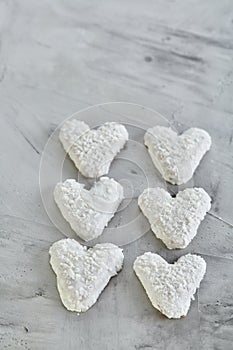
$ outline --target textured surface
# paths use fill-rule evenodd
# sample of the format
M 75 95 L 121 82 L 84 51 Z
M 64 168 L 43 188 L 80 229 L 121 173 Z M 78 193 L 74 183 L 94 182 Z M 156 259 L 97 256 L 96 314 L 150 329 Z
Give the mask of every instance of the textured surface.
M 50 248 L 49 253 L 51 257 L 50 259 L 50 263 L 57 277 L 57 287 L 64 306 L 69 310 L 79 312 L 85 312 L 96 302 L 99 296 L 109 282 L 110 278 L 116 275 L 122 268 L 124 256 L 121 249 L 114 245 L 108 243 L 102 244 L 98 244 L 93 247 L 88 249 L 84 246 L 80 245 L 77 241 L 67 238 L 55 242 Z
M 74 162 L 76 166 L 83 175 L 87 177 L 99 177 L 108 173 L 112 161 L 122 148 L 128 139 L 128 134 L 126 129 L 123 125 L 115 123 L 106 123 L 97 129 L 90 129 L 88 125 L 81 121 L 74 119 L 65 121 L 61 128 L 59 136 L 65 150 Z
M 89 241 L 101 235 L 104 229 L 115 213 L 123 198 L 123 187 L 113 179 L 109 179 L 108 177 L 101 177 L 99 181 L 95 183 L 89 191 L 84 188 L 84 185 L 72 179 L 68 179 L 62 183 L 57 184 L 54 191 L 54 198 L 63 216 L 69 223 L 78 236 L 85 241 Z
M 201 129 L 195 128 L 188 129 L 180 135 L 170 128 L 158 126 L 148 129 L 144 138 L 144 142 L 147 147 L 152 160 L 156 167 L 160 172 L 163 178 L 170 183 L 179 185 L 184 184 L 192 178 L 193 174 L 205 153 L 210 149 L 211 143 L 211 138 L 207 132 Z
M 200 283 L 204 276 L 206 269 L 206 263 L 202 257 L 192 254 L 188 254 L 181 257 L 173 264 L 168 264 L 160 255 L 147 252 L 135 259 L 134 266 L 134 271 L 141 282 L 153 306 L 169 318 L 180 318 L 186 316 L 192 299 L 194 300 L 194 295 L 199 287 Z
M 199 226 L 206 214 L 210 210 L 211 204 L 210 206 L 211 199 L 204 189 L 200 188 L 189 188 L 179 192 L 174 199 L 168 192 L 161 188 L 157 187 L 158 188 L 149 188 L 145 189 L 138 199 L 138 203 L 142 211 L 149 221 L 153 232 L 155 233 L 156 237 L 161 239 L 169 249 L 181 248 L 185 248 L 196 235 Z
M 1 154 L 0 209 L 1 219 L 0 252 L 0 348 L 19 350 L 69 349 L 92 350 L 178 350 L 183 349 L 232 350 L 233 276 L 233 231 L 232 227 L 233 199 L 233 117 L 232 81 L 233 77 L 233 47 L 232 0 L 212 1 L 191 0 L 125 1 L 55 1 L 2 0 L 0 4 L 0 84 Z M 169 251 L 150 231 L 138 241 L 124 247 L 124 267 L 117 277 L 112 279 L 96 304 L 87 312 L 79 316 L 64 309 L 56 289 L 56 278 L 49 264 L 48 250 L 52 243 L 64 237 L 51 223 L 42 204 L 38 183 L 41 154 L 49 135 L 65 118 L 78 110 L 94 104 L 109 101 L 126 101 L 141 104 L 154 109 L 166 116 L 179 133 L 194 126 L 208 131 L 212 138 L 212 146 L 199 165 L 189 186 L 203 187 L 213 200 L 211 210 L 201 224 L 197 235 L 186 249 L 180 251 Z M 168 320 L 153 308 L 132 268 L 134 260 L 146 251 L 158 253 L 170 263 L 187 253 L 201 254 L 207 263 L 207 272 L 188 314 L 183 320 Z M 150 187 L 162 186 L 146 149 L 131 142 L 119 155 L 130 154 L 130 160 L 140 154 L 141 164 L 149 175 L 146 179 L 140 168 L 131 162 L 116 159 L 112 164 L 109 175 L 119 181 L 119 177 L 130 179 L 128 195 L 135 197 L 132 201 L 137 209 L 137 197 L 147 186 L 148 179 Z M 82 119 L 90 126 L 113 120 L 144 126 L 144 130 L 130 127 L 130 137 L 143 143 L 145 129 L 163 123 L 150 111 L 130 105 L 105 106 L 89 118 Z M 63 179 L 78 177 L 72 161 L 65 159 Z M 53 188 L 60 180 L 59 175 L 44 187 L 50 195 L 51 203 L 61 216 L 53 201 Z M 117 226 L 131 216 L 130 208 L 114 217 L 113 224 Z M 62 159 L 64 151 L 56 135 L 56 155 Z M 177 186 L 168 186 L 169 191 L 177 193 Z M 54 153 L 48 159 L 54 166 Z M 142 226 L 148 219 L 142 218 Z

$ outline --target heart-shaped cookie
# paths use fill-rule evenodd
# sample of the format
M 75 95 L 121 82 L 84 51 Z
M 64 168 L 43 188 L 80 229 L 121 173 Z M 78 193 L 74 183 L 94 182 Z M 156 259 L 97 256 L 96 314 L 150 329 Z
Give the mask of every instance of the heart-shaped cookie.
M 49 251 L 50 257 L 50 263 L 57 277 L 57 286 L 63 305 L 69 310 L 79 312 L 85 312 L 96 302 L 99 296 L 108 283 L 111 277 L 115 276 L 122 267 L 124 257 L 121 248 L 109 243 L 102 244 L 98 244 L 92 248 L 88 249 L 72 239 L 62 239 L 52 245 Z
M 126 129 L 123 125 L 113 122 L 106 123 L 97 129 L 90 129 L 88 125 L 81 121 L 74 119 L 73 120 L 69 120 L 64 123 L 60 131 L 59 137 L 65 150 L 83 175 L 87 177 L 99 177 L 108 173 L 112 161 L 117 154 L 123 147 L 128 139 L 128 133 Z
M 196 128 L 189 129 L 179 136 L 171 128 L 158 126 L 148 129 L 144 137 L 144 142 L 148 149 L 150 155 L 155 166 L 159 171 L 164 179 L 172 184 L 180 185 L 187 182 L 192 178 L 193 174 L 205 153 L 210 149 L 211 143 L 211 137 L 206 131 Z
M 158 187 L 159 188 L 149 188 L 143 191 L 143 192 L 138 199 L 138 203 L 143 213 L 148 219 L 150 223 L 152 231 L 155 233 L 156 237 L 161 239 L 169 249 L 181 248 L 185 248 L 195 236 L 200 223 L 204 218 L 206 214 L 210 210 L 211 204 L 211 199 L 204 189 L 200 188 L 188 188 L 183 191 L 180 191 L 175 198 L 172 198 L 170 194 L 163 189 Z
M 102 177 L 89 191 L 84 189 L 84 185 L 79 183 L 72 179 L 69 179 L 62 183 L 57 184 L 54 191 L 54 198 L 63 216 L 68 222 L 77 235 L 86 241 L 92 240 L 102 234 L 103 230 L 114 215 L 123 198 L 123 187 L 116 181 L 107 177 Z
M 135 259 L 134 268 L 135 272 L 142 284 L 153 306 L 169 318 L 179 318 L 186 315 L 189 309 L 191 301 L 204 276 L 206 269 L 206 264 L 203 258 L 196 255 L 188 254 L 179 258 L 178 261 L 173 264 L 169 264 L 159 255 L 148 252 Z

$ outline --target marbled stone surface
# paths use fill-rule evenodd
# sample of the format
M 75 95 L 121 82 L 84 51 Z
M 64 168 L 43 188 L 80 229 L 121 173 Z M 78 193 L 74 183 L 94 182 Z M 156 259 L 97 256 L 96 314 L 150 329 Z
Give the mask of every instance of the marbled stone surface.
M 0 5 L 0 86 L 1 156 L 0 209 L 0 349 L 39 350 L 50 349 L 111 350 L 198 349 L 231 350 L 233 346 L 233 101 L 233 5 L 231 0 L 214 1 L 178 0 L 138 1 L 53 1 L 1 0 Z M 49 265 L 48 249 L 51 244 L 65 235 L 76 237 L 61 217 L 52 199 L 53 187 L 60 178 L 74 177 L 90 186 L 93 181 L 80 176 L 70 160 L 64 157 L 64 152 L 54 131 L 59 124 L 73 113 L 93 126 L 112 119 L 126 124 L 131 140 L 112 165 L 110 175 L 120 181 L 125 189 L 126 197 L 118 213 L 99 241 L 112 241 L 124 245 L 125 263 L 121 273 L 112 279 L 96 304 L 87 313 L 79 315 L 65 310 L 61 303 L 56 287 L 56 278 Z M 207 262 L 207 273 L 186 318 L 179 320 L 168 320 L 152 307 L 132 268 L 135 258 L 146 251 L 159 253 L 170 262 L 189 252 L 201 254 Z M 154 236 L 137 206 L 137 197 L 147 185 L 166 187 L 172 194 L 185 187 L 202 186 L 212 197 L 212 208 L 200 226 L 197 236 L 185 250 L 170 251 Z M 180 132 L 194 126 L 206 129 L 212 137 L 213 143 L 211 150 L 203 159 L 193 178 L 189 183 L 179 187 L 165 184 L 155 169 L 142 143 L 144 130 L 156 124 L 165 125 L 170 125 Z M 90 106 L 112 101 L 120 101 L 128 103 L 106 104 L 78 113 L 75 113 Z M 45 152 L 43 150 L 50 135 L 50 139 Z M 165 121 L 156 111 L 166 117 Z

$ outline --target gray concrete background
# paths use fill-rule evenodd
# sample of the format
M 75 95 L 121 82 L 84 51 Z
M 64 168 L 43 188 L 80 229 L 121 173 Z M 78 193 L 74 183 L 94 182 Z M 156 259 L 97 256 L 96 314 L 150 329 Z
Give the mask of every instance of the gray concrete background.
M 233 218 L 232 184 L 233 166 L 233 88 L 233 5 L 231 0 L 120 1 L 56 1 L 1 0 L 0 5 L 0 118 L 1 122 L 0 241 L 0 349 L 61 349 L 100 350 L 203 349 L 233 349 Z M 43 206 L 39 189 L 39 170 L 42 153 L 49 136 L 65 118 L 85 107 L 109 101 L 125 101 L 149 107 L 163 114 L 179 132 L 193 126 L 205 128 L 213 138 L 213 148 L 204 158 L 191 183 L 184 186 L 201 186 L 211 195 L 213 202 L 211 210 L 201 225 L 198 234 L 188 248 L 182 251 L 170 251 L 149 231 L 139 240 L 124 246 L 125 264 L 121 273 L 111 281 L 93 308 L 79 316 L 64 309 L 57 294 L 55 277 L 48 263 L 48 249 L 52 242 L 64 237 L 50 220 Z M 152 307 L 132 269 L 134 258 L 146 251 L 158 252 L 171 263 L 187 251 L 201 254 L 207 262 L 207 274 L 186 318 L 179 320 L 168 320 Z M 119 227 L 137 212 L 136 198 L 145 184 L 145 178 L 132 163 L 126 162 L 120 173 L 115 160 L 110 173 L 117 179 L 126 178 L 130 179 L 129 194 L 133 198 L 127 208 L 115 217 L 111 227 Z M 158 122 L 155 116 L 139 107 L 123 104 L 105 109 L 90 122 L 94 124 L 106 120 L 117 120 L 146 128 Z M 143 149 L 143 164 L 153 185 L 161 181 Z M 78 176 L 73 164 L 66 158 L 63 177 Z M 50 200 L 54 179 L 48 174 L 47 193 Z M 143 136 L 132 127 L 131 137 L 140 142 Z M 123 151 L 129 159 L 135 152 L 130 146 Z M 58 157 L 64 155 L 60 144 L 55 140 Z M 132 234 L 139 228 L 130 226 L 128 234 Z M 168 186 L 170 191 L 177 192 L 176 186 Z M 141 218 L 142 229 L 147 222 Z

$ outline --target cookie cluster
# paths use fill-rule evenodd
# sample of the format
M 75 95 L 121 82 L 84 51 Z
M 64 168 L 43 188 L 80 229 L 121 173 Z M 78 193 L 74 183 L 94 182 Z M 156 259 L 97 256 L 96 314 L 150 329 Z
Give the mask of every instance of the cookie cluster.
M 116 275 L 122 268 L 124 258 L 122 249 L 111 243 L 99 244 L 89 249 L 72 239 L 63 239 L 53 244 L 50 249 L 50 263 L 57 276 L 57 287 L 64 306 L 69 310 L 79 312 L 87 311 L 96 301 L 112 276 Z M 141 282 L 153 306 L 169 318 L 179 318 L 186 315 L 189 309 L 191 301 L 204 276 L 206 269 L 206 264 L 203 258 L 194 254 L 188 254 L 181 257 L 173 264 L 168 264 L 160 255 L 147 252 L 135 259 L 133 269 Z M 211 199 L 203 188 L 188 188 L 178 193 L 175 198 L 162 188 L 146 188 L 138 199 L 138 205 L 149 222 L 152 230 L 157 238 L 162 240 L 168 249 L 186 248 L 196 234 L 199 226 L 211 206 Z M 101 235 L 116 211 L 124 196 L 122 186 L 116 181 L 107 177 L 101 177 L 88 192 L 77 180 L 69 179 L 56 185 L 54 192 L 54 199 L 62 214 L 79 237 L 85 241 L 91 240 Z M 170 128 L 156 126 L 147 130 L 144 137 L 145 144 L 155 166 L 163 178 L 170 183 L 180 185 L 191 179 L 204 154 L 210 149 L 211 139 L 208 133 L 202 129 L 192 128 L 179 135 Z M 112 161 L 128 140 L 128 132 L 123 125 L 116 123 L 106 123 L 97 129 L 91 130 L 86 123 L 74 119 L 64 123 L 60 131 L 59 137 L 64 148 L 74 162 L 79 171 L 86 177 L 99 177 L 107 174 Z

